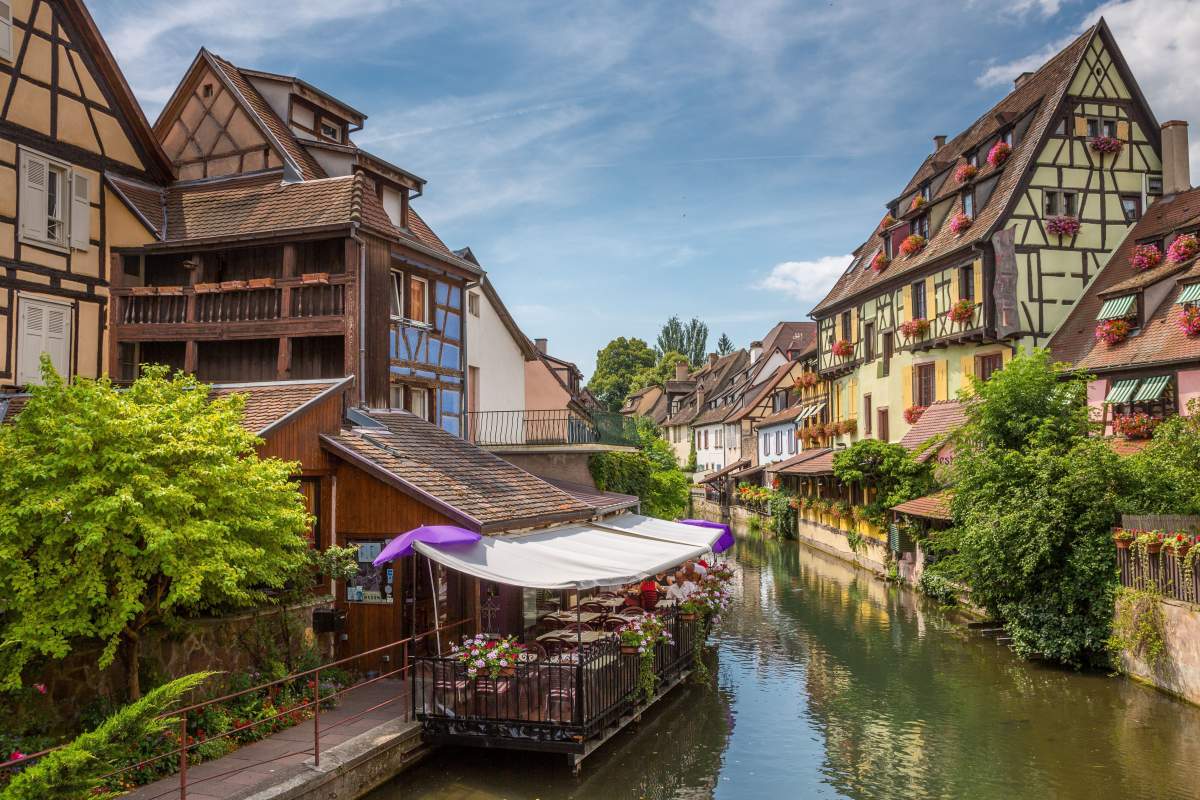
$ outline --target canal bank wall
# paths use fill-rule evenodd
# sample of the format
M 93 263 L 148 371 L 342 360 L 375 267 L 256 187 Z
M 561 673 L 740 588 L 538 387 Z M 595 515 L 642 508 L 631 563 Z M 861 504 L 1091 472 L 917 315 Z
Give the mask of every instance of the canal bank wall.
M 1161 598 L 1156 601 L 1161 612 L 1163 652 L 1153 664 L 1143 655 L 1125 649 L 1120 658 L 1122 670 L 1129 676 L 1196 705 L 1200 705 L 1200 606 L 1168 598 Z

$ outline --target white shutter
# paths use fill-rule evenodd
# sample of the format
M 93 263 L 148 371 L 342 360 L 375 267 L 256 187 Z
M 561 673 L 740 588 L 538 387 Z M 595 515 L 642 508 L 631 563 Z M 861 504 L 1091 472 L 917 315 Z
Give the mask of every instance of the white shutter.
M 19 301 L 20 317 L 17 351 L 18 374 L 17 379 L 20 384 L 41 384 L 40 358 L 42 353 L 48 353 L 55 370 L 64 377 L 70 377 L 70 308 L 59 304 L 40 302 L 22 297 Z
M 88 250 L 90 243 L 90 226 L 91 216 L 90 193 L 90 181 L 87 175 L 74 173 L 72 179 L 72 193 L 69 224 L 70 228 L 70 244 L 73 249 L 80 250 Z
M 11 7 L 9 3 L 4 0 L 0 0 L 0 58 L 10 61 L 13 61 L 12 24 Z
M 50 356 L 53 365 L 58 374 L 68 379 L 71 374 L 70 366 L 71 314 L 71 309 L 66 306 L 54 304 L 46 304 L 45 350 Z
M 42 241 L 47 240 L 47 185 L 49 166 L 47 161 L 26 151 L 21 152 L 21 174 L 20 221 L 22 236 Z

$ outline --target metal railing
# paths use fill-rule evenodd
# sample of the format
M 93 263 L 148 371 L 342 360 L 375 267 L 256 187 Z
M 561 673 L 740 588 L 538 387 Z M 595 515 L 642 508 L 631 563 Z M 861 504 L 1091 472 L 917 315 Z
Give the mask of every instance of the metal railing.
M 151 796 L 148 800 L 172 796 L 186 800 L 188 788 L 207 781 L 224 778 L 246 769 L 296 755 L 312 755 L 315 767 L 320 765 L 321 734 L 354 722 L 371 713 L 400 700 L 411 700 L 411 692 L 401 684 L 396 695 L 321 728 L 321 707 L 331 708 L 344 696 L 385 680 L 404 680 L 412 668 L 410 661 L 411 648 L 425 639 L 466 625 L 470 620 L 464 619 L 412 636 L 249 688 L 163 713 L 160 718 L 178 718 L 177 747 L 106 774 L 100 779 L 107 782 L 165 759 L 177 760 L 178 786 Z M 237 765 L 228 770 L 193 780 L 189 778 L 188 768 L 196 748 L 221 739 L 243 736 L 258 726 L 267 726 L 296 713 L 311 714 L 313 738 L 311 747 L 297 745 L 297 749 L 259 761 L 236 759 Z M 226 703 L 251 695 L 275 691 L 303 680 L 313 692 L 304 694 L 305 701 L 277 713 L 198 740 L 189 733 L 189 721 L 213 705 Z M 321 694 L 321 673 L 333 669 L 344 670 L 345 666 L 365 657 L 394 651 L 400 649 L 399 667 L 326 694 Z M 66 746 L 62 745 L 0 764 L 0 770 L 25 768 L 34 761 Z M 397 717 L 407 719 L 412 708 L 406 704 Z
M 528 446 L 600 444 L 624 446 L 638 446 L 639 440 L 634 420 L 612 412 L 595 411 L 585 416 L 570 410 L 551 409 L 547 410 L 482 411 L 467 413 L 468 439 L 482 446 Z

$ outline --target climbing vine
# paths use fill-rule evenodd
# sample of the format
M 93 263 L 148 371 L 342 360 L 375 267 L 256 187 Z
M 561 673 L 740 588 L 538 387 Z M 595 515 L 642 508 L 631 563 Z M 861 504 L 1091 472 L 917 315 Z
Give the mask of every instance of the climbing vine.
M 1122 652 L 1127 652 L 1141 658 L 1152 670 L 1156 669 L 1165 652 L 1164 621 L 1161 604 L 1161 595 L 1153 585 L 1138 589 L 1123 587 L 1118 589 L 1115 602 L 1115 612 L 1111 636 L 1108 641 L 1109 650 L 1118 661 Z

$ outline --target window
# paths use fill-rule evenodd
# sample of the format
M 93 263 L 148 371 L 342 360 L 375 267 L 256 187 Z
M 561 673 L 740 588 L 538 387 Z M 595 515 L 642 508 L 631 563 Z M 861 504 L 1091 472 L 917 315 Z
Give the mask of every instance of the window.
M 888 332 L 883 335 L 883 342 L 881 372 L 881 377 L 887 377 L 890 373 L 890 363 L 894 350 L 894 333 Z
M 320 122 L 320 131 L 321 135 L 329 139 L 340 142 L 341 140 L 341 131 L 340 127 L 324 121 Z
M 922 215 L 913 220 L 912 227 L 912 233 L 928 239 L 929 223 L 928 215 Z
M 709 445 L 709 433 L 707 429 L 703 433 L 704 449 L 708 449 Z
M 392 319 L 400 320 L 403 316 L 404 277 L 402 273 L 393 271 L 391 274 L 391 285 L 390 312 Z
M 974 295 L 974 266 L 969 264 L 959 268 L 959 299 L 973 302 L 977 301 Z
M 1152 196 L 1161 196 L 1163 192 L 1163 180 L 1161 176 L 1147 176 L 1146 181 L 1146 194 Z
M 783 431 L 775 431 L 775 449 L 776 453 L 782 455 L 783 453 Z
M 926 318 L 927 309 L 926 302 L 925 281 L 916 281 L 911 286 L 911 294 L 913 306 L 911 316 L 914 319 L 921 319 Z
M 769 434 L 765 433 L 762 436 L 762 446 L 764 455 L 770 455 L 770 439 Z
M 1142 198 L 1138 195 L 1121 195 L 1121 202 L 1126 222 L 1133 223 L 1140 219 L 1142 212 Z
M 480 299 L 477 293 L 471 292 L 473 293 L 468 293 L 468 311 L 472 316 L 479 317 L 480 315 Z
M 1090 138 L 1094 138 L 1100 135 L 1100 121 L 1096 118 L 1088 118 L 1086 123 L 1087 135 Z
M 876 411 L 877 421 L 877 434 L 879 439 L 886 442 L 889 441 L 888 410 L 886 407 L 881 407 Z
M 428 281 L 423 278 L 410 275 L 408 281 L 409 290 L 408 297 L 408 320 L 423 323 L 428 322 Z
M 416 416 L 426 420 L 430 418 L 429 409 L 429 392 L 426 388 L 407 387 L 407 410 Z
M 203 84 L 202 93 L 203 98 L 211 98 L 213 94 L 213 84 L 210 82 Z
M 91 208 L 90 201 L 90 177 L 84 174 L 74 172 L 69 165 L 27 150 L 21 149 L 21 208 L 20 215 L 21 237 L 25 241 L 60 249 L 72 248 L 86 251 L 90 245 Z
M 924 407 L 931 405 L 936 400 L 936 381 L 935 364 L 931 363 L 917 365 L 914 369 L 914 390 L 913 395 L 916 406 Z
M 988 380 L 994 372 L 999 371 L 1003 365 L 1003 358 L 1002 353 L 991 354 L 978 356 L 976 360 L 976 373 L 978 378 L 982 381 Z
M 72 310 L 70 305 L 33 299 L 19 295 L 18 302 L 17 382 L 24 385 L 41 384 L 40 358 L 43 353 L 48 354 L 55 370 L 66 379 L 71 376 L 71 324 Z
M 920 196 L 927 201 L 931 199 L 930 188 L 930 184 L 925 182 L 920 188 Z
M 1092 138 L 1099 136 L 1115 137 L 1117 134 L 1117 123 L 1115 119 L 1110 119 L 1092 117 L 1087 119 L 1087 137 Z
M 968 164 L 972 166 L 978 167 L 978 151 L 973 150 L 967 154 L 966 159 Z
M 0 59 L 4 59 L 9 61 L 13 61 L 12 42 L 12 24 L 11 5 L 5 0 L 0 0 Z
M 1076 212 L 1076 192 L 1044 191 L 1044 216 L 1048 217 L 1061 215 L 1074 216 Z
M 875 342 L 875 326 L 874 322 L 866 322 L 863 327 L 863 356 L 865 363 L 874 360 L 875 356 L 874 348 Z
M 864 435 L 870 437 L 872 433 L 872 397 L 869 393 L 863 395 L 863 409 Z
M 962 197 L 963 213 L 970 217 L 974 217 L 975 213 L 975 206 L 974 208 L 975 197 L 973 191 L 964 191 Z
M 842 313 L 841 318 L 841 338 L 849 341 L 852 339 L 851 330 L 851 313 L 847 311 Z
M 1054 133 L 1057 135 L 1065 135 L 1067 128 L 1067 123 L 1066 118 L 1060 118 L 1057 123 L 1054 129 Z
M 1014 137 L 1012 129 L 1008 129 L 1001 134 L 1000 139 L 1002 141 L 1010 147 L 1012 147 L 1014 143 Z
M 788 432 L 788 450 L 789 454 L 794 454 L 797 452 L 796 435 L 796 431 L 794 427 L 789 427 Z

